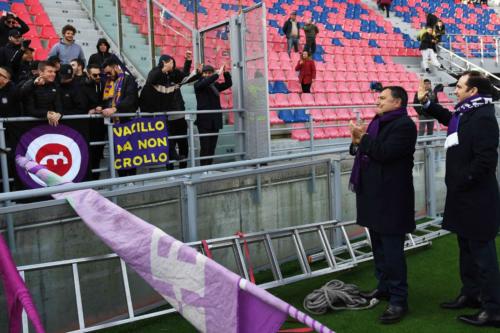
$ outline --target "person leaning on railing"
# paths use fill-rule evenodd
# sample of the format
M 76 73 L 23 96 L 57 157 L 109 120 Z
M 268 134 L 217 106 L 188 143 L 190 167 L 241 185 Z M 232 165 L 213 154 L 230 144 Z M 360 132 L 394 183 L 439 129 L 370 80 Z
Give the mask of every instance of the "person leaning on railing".
M 39 76 L 33 79 L 29 79 L 22 85 L 21 89 L 24 111 L 25 115 L 41 118 L 46 118 L 50 126 L 57 126 L 63 114 L 63 108 L 60 93 L 60 88 L 56 81 L 56 68 L 51 64 L 45 61 L 39 63 Z
M 105 102 L 103 100 L 103 94 L 105 86 L 105 82 L 101 75 L 101 66 L 98 64 L 92 63 L 87 66 L 87 78 L 83 83 L 80 90 L 83 104 L 83 108 L 89 115 L 96 114 L 100 114 L 106 106 Z M 104 141 L 106 136 L 106 126 L 105 126 L 102 118 L 96 118 L 89 121 L 89 142 Z M 89 147 L 90 163 L 91 169 L 95 169 L 99 168 L 101 159 L 103 158 L 104 145 L 94 145 Z M 99 174 L 96 173 L 91 176 L 93 180 L 99 179 Z
M 111 117 L 116 113 L 135 113 L 138 107 L 138 88 L 134 77 L 123 70 L 120 65 L 119 61 L 113 58 L 108 58 L 103 64 L 103 71 L 107 78 L 103 94 L 103 100 L 106 106 L 100 113 L 105 117 Z M 136 174 L 136 169 L 129 170 L 118 170 L 119 176 L 126 176 Z M 129 120 L 122 118 L 116 118 L 112 120 L 117 122 Z
M 185 57 L 184 65 L 182 71 L 176 67 L 175 59 L 169 55 L 162 55 L 159 60 L 158 65 L 149 72 L 146 83 L 141 92 L 140 99 L 140 107 L 142 112 L 154 112 L 185 111 L 185 105 L 180 88 L 181 83 L 185 83 L 197 80 L 200 75 L 195 75 L 187 81 L 183 82 L 189 75 L 192 62 L 192 56 L 191 51 L 187 51 Z M 187 158 L 189 151 L 189 147 L 187 138 L 181 138 L 177 139 L 169 139 L 169 160 L 183 160 Z M 167 127 L 169 136 L 186 136 L 188 127 L 184 114 L 176 114 L 174 115 L 168 115 Z M 179 168 L 187 168 L 187 162 L 179 162 Z M 167 169 L 173 169 L 173 163 L 167 163 Z M 179 153 L 176 152 L 176 146 L 178 147 Z

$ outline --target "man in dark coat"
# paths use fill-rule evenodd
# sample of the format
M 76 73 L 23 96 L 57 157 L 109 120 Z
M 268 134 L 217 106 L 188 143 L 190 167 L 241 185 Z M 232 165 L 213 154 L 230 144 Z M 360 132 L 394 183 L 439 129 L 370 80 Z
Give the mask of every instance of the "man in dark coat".
M 471 71 L 463 74 L 456 85 L 455 92 L 459 102 L 455 107 L 454 113 L 428 100 L 422 82 L 419 91 L 419 98 L 426 112 L 448 128 L 448 135 L 445 142 L 446 154 L 446 169 L 445 182 L 447 186 L 447 192 L 443 222 L 443 228 L 457 234 L 460 256 L 460 272 L 462 287 L 460 294 L 455 300 L 440 304 L 445 309 L 460 309 L 469 307 L 482 309 L 476 314 L 459 316 L 459 320 L 472 325 L 500 327 L 500 277 L 495 242 L 500 223 L 500 197 L 497 179 L 495 174 L 498 161 L 499 129 L 491 96 L 493 88 L 489 80 L 479 72 Z
M 141 92 L 140 101 L 140 105 L 141 111 L 150 112 L 185 111 L 185 106 L 180 87 L 181 82 L 189 75 L 192 62 L 192 56 L 190 50 L 186 54 L 183 70 L 179 70 L 176 66 L 175 59 L 168 55 L 162 55 L 159 60 L 158 66 L 152 69 L 148 75 L 146 83 Z M 169 139 L 169 160 L 183 160 L 187 159 L 189 151 L 189 147 L 187 138 L 181 138 L 177 139 Z M 177 115 L 169 115 L 167 126 L 169 136 L 186 136 L 188 127 L 185 117 L 182 113 Z M 187 161 L 179 162 L 179 168 L 187 168 Z M 168 162 L 167 169 L 173 169 L 173 164 Z M 199 76 L 194 76 L 192 80 L 196 80 Z M 176 152 L 176 146 L 178 147 L 179 153 Z
M 414 212 L 413 157 L 417 136 L 416 126 L 407 113 L 408 96 L 404 88 L 393 86 L 384 88 L 377 101 L 377 114 L 367 128 L 351 123 L 352 142 L 349 153 L 356 156 L 350 180 L 350 188 L 356 193 L 357 213 L 357 223 L 369 229 L 375 267 L 375 275 L 379 283 L 375 290 L 361 294 L 367 298 L 389 299 L 389 305 L 379 319 L 384 324 L 394 323 L 402 319 L 408 310 L 407 299 L 408 295 L 407 272 L 404 251 L 405 234 L 415 230 Z
M 194 84 L 194 88 L 197 101 L 197 110 L 221 110 L 220 96 L 220 92 L 230 88 L 232 84 L 231 74 L 226 70 L 224 65 L 216 72 L 212 66 L 205 65 L 202 70 L 202 75 L 198 81 Z M 223 128 L 223 120 L 222 113 L 209 113 L 207 114 L 198 114 L 196 122 L 199 134 L 212 134 L 209 136 L 204 136 L 200 137 L 200 157 L 210 156 L 214 156 L 218 138 L 218 131 Z M 213 163 L 213 158 L 205 158 L 200 161 L 200 165 L 209 165 Z M 224 76 L 224 83 L 217 82 L 221 74 Z
M 20 35 L 24 34 L 30 30 L 29 26 L 21 19 L 13 13 L 5 13 L 5 15 L 0 18 L 0 46 L 4 46 L 8 41 L 9 33 L 12 29 L 19 31 Z

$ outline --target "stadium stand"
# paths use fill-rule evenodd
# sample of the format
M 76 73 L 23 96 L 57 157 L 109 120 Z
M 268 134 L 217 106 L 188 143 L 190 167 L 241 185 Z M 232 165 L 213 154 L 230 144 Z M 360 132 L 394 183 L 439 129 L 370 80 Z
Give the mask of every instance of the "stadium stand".
M 400 17 L 406 22 L 411 24 L 413 28 L 420 29 L 425 22 L 427 13 L 432 13 L 442 20 L 446 27 L 447 34 L 451 34 L 453 36 L 445 35 L 443 39 L 443 45 L 449 48 L 449 42 L 451 39 L 453 52 L 465 57 L 476 57 L 480 56 L 480 44 L 478 35 L 485 35 L 483 40 L 485 49 L 484 57 L 495 57 L 494 41 L 493 36 L 498 34 L 500 30 L 500 18 L 493 9 L 484 4 L 480 5 L 464 4 L 459 1 L 448 0 L 440 1 L 434 1 L 426 0 L 422 1 L 410 0 L 393 0 L 393 6 L 396 16 Z

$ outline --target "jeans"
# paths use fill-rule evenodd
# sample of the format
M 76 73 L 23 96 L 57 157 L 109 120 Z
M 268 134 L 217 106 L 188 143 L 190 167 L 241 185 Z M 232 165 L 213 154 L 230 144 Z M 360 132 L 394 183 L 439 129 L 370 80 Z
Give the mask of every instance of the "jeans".
M 295 52 L 297 52 L 299 51 L 299 47 L 298 42 L 299 44 L 299 39 L 296 37 L 288 37 L 287 40 L 287 51 L 288 55 L 290 55 L 292 46 L 293 46 Z

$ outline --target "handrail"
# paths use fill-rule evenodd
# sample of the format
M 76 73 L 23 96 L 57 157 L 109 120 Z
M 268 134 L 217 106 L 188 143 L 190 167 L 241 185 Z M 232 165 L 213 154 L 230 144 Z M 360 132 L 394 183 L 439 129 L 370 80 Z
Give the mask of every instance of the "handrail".
M 471 68 L 480 72 L 500 82 L 500 77 L 499 77 L 479 66 L 460 56 L 446 48 L 440 45 L 438 45 L 440 51 L 448 52 L 449 56 L 449 62 L 456 67 L 464 71 L 468 70 Z M 461 66 L 455 62 L 453 62 L 453 58 L 456 58 L 464 62 L 467 66 L 468 67 L 463 67 Z M 500 91 L 500 88 L 493 86 L 496 90 Z

